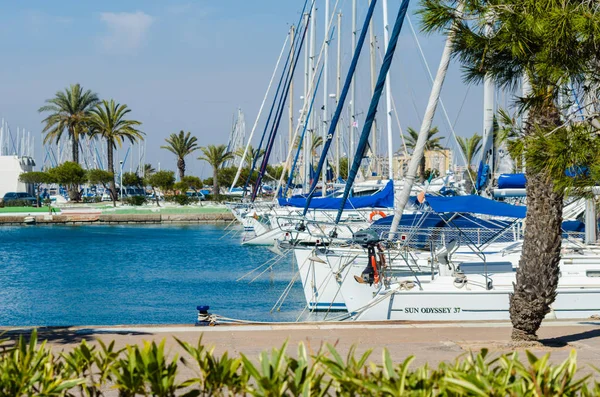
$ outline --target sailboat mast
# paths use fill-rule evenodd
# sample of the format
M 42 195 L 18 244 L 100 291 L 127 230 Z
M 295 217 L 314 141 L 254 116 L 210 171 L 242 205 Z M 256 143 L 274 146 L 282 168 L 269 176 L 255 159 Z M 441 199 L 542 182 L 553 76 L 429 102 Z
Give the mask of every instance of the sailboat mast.
M 450 57 L 452 50 L 454 33 L 451 30 L 447 38 L 438 69 L 432 88 L 416 144 L 411 157 L 407 173 L 404 180 L 403 188 L 400 193 L 395 195 L 395 211 L 394 216 L 390 230 L 390 238 L 396 232 L 404 210 L 408 202 L 419 164 L 424 154 L 424 150 L 427 142 L 428 133 L 432 125 L 433 119 L 450 61 Z M 462 14 L 463 4 L 459 1 L 456 12 Z
M 339 12 L 337 22 L 337 70 L 336 93 L 336 106 L 339 101 L 341 93 L 341 38 L 342 14 L 343 13 Z M 338 123 L 336 134 L 336 160 L 335 158 L 336 166 L 336 179 L 340 177 L 340 124 Z
M 386 107 L 386 119 L 388 154 L 388 176 L 390 180 L 394 180 L 393 169 L 393 145 L 392 122 L 392 112 L 391 89 L 391 77 L 389 71 L 385 83 Z M 383 12 L 384 38 L 384 53 L 387 51 L 389 40 L 388 0 L 383 0 L 382 4 Z
M 349 168 L 353 161 L 354 147 L 354 130 L 356 121 L 355 112 L 356 84 L 356 80 L 353 76 L 351 84 L 350 114 L 349 123 L 349 134 L 348 163 Z M 352 56 L 354 56 L 356 46 L 357 22 L 357 0 L 352 0 L 352 39 L 351 43 L 352 47 Z
M 370 44 L 370 66 L 371 88 L 371 93 L 375 92 L 376 78 L 377 80 L 376 61 L 376 40 L 374 30 L 374 22 L 372 19 L 369 26 Z M 371 151 L 372 157 L 371 170 L 374 170 L 377 175 L 379 175 L 378 159 L 377 152 L 378 145 L 377 132 L 377 118 L 375 118 L 372 125 L 372 129 L 371 133 L 372 139 L 372 144 Z M 369 4 L 372 0 L 369 0 Z
M 291 82 L 289 94 L 289 105 L 288 110 L 289 114 L 288 137 L 288 146 L 290 147 L 293 145 L 292 138 L 294 126 L 294 87 L 293 76 L 290 76 Z M 295 32 L 295 27 L 293 24 L 290 28 L 290 43 L 292 43 L 290 46 L 290 62 L 293 63 L 294 59 L 294 45 L 293 47 Z M 292 73 L 290 69 L 290 74 Z
M 313 2 L 311 10 L 310 33 L 310 69 L 311 79 L 314 79 L 316 74 L 316 21 L 316 2 Z M 313 138 L 316 134 L 316 120 L 315 113 L 311 113 L 309 121 L 310 128 L 308 136 L 309 138 L 306 145 L 308 151 L 307 162 L 309 167 L 307 188 L 310 185 L 310 177 L 312 169 L 313 154 L 311 149 Z M 315 174 L 314 178 L 319 178 Z M 316 96 L 316 92 L 312 94 Z
M 483 119 L 482 156 L 481 161 L 483 165 L 489 164 L 489 174 L 490 180 L 494 175 L 494 144 L 493 129 L 494 107 L 494 98 L 495 92 L 493 81 L 490 75 L 486 74 L 484 78 L 484 88 L 483 109 L 484 115 Z M 491 33 L 491 26 L 486 23 L 485 30 L 485 34 L 488 35 Z M 480 186 L 482 194 L 486 195 L 485 190 L 485 186 L 491 181 L 488 181 L 484 186 Z
M 326 135 L 328 130 L 328 105 L 329 85 L 328 80 L 329 70 L 329 54 L 330 44 L 329 40 L 330 4 L 329 0 L 325 0 L 325 28 L 324 32 L 325 38 L 324 58 L 323 83 L 323 95 L 322 132 L 323 146 L 327 139 Z M 322 193 L 324 197 L 325 195 L 327 180 L 327 167 L 323 167 L 321 179 L 323 184 Z

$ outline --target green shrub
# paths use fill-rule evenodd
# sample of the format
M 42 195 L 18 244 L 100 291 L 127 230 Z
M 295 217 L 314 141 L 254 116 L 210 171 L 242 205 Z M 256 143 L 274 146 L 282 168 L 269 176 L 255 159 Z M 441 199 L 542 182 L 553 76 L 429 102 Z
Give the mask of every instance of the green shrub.
M 138 195 L 134 196 L 125 197 L 123 201 L 124 204 L 135 206 L 139 206 L 143 205 L 148 201 L 146 196 Z
M 194 197 L 190 197 L 185 194 L 176 194 L 178 195 L 173 195 L 165 196 L 165 201 L 169 202 L 173 202 L 183 206 L 193 204 L 199 202 L 198 198 Z
M 0 341 L 0 395 L 12 396 L 31 395 L 58 396 L 101 396 L 110 388 L 117 389 L 120 396 L 150 395 L 155 396 L 219 396 L 242 395 L 265 396 L 323 396 L 327 395 L 348 396 L 395 396 L 412 395 L 435 396 L 592 396 L 600 394 L 600 382 L 590 375 L 582 376 L 578 374 L 575 350 L 563 363 L 551 364 L 548 353 L 540 358 L 526 351 L 527 361 L 521 362 L 517 353 L 490 358 L 487 350 L 462 356 L 452 363 L 442 362 L 436 368 L 426 365 L 413 369 L 409 368 L 414 358 L 409 357 L 401 363 L 394 363 L 389 352 L 384 348 L 380 365 L 370 362 L 371 350 L 357 356 L 354 346 L 344 359 L 331 344 L 311 355 L 301 342 L 294 357 L 286 355 L 287 342 L 279 349 L 261 353 L 258 358 L 245 356 L 231 357 L 227 353 L 216 355 L 199 340 L 196 346 L 176 339 L 184 351 L 181 357 L 166 353 L 164 340 L 159 343 L 145 342 L 143 346 L 129 346 L 117 351 L 114 341 L 108 345 L 98 340 L 98 346 L 90 345 L 85 341 L 66 353 L 54 354 L 44 341 L 39 345 L 35 330 L 28 341 L 21 335 L 14 345 L 6 340 Z M 180 365 L 191 368 L 196 374 L 193 378 L 187 379 L 180 377 Z
M 90 197 L 83 197 L 82 202 L 85 203 L 97 203 L 101 202 L 101 197 L 99 196 L 94 196 Z
M 32 204 L 30 201 L 21 199 L 16 199 L 14 200 L 10 200 L 3 203 L 5 208 L 6 207 L 25 207 L 32 206 Z

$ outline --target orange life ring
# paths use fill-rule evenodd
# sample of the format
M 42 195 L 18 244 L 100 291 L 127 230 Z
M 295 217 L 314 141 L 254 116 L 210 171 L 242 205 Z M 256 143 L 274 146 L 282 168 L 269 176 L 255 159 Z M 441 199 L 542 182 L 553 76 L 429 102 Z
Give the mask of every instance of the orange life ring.
M 369 217 L 369 221 L 372 222 L 374 217 L 377 215 L 378 215 L 382 218 L 385 218 L 386 216 L 386 214 L 382 211 L 374 211 L 370 213 Z

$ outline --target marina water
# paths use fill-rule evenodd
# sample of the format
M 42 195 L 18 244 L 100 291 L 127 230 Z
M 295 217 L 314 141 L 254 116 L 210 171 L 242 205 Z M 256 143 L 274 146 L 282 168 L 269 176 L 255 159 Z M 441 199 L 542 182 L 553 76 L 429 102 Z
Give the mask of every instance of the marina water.
M 180 225 L 108 226 L 95 225 L 91 226 L 41 226 L 0 228 L 0 324 L 4 326 L 57 326 L 80 325 L 153 324 L 191 324 L 196 320 L 196 305 L 209 305 L 212 313 L 238 319 L 262 321 L 295 321 L 305 306 L 301 285 L 297 282 L 279 312 L 268 313 L 295 273 L 289 258 L 283 260 L 251 284 L 248 279 L 237 282 L 238 278 L 272 258 L 274 254 L 263 248 L 241 246 L 238 236 L 226 234 L 225 226 L 209 225 Z

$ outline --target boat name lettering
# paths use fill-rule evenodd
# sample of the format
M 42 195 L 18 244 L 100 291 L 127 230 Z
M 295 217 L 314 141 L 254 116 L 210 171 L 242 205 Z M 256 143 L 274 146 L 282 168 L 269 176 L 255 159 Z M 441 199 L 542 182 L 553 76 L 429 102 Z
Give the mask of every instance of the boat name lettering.
M 460 313 L 462 308 L 458 307 L 423 307 L 419 308 L 415 307 L 406 307 L 403 312 L 412 314 L 416 313 L 429 314 L 441 314 Z

